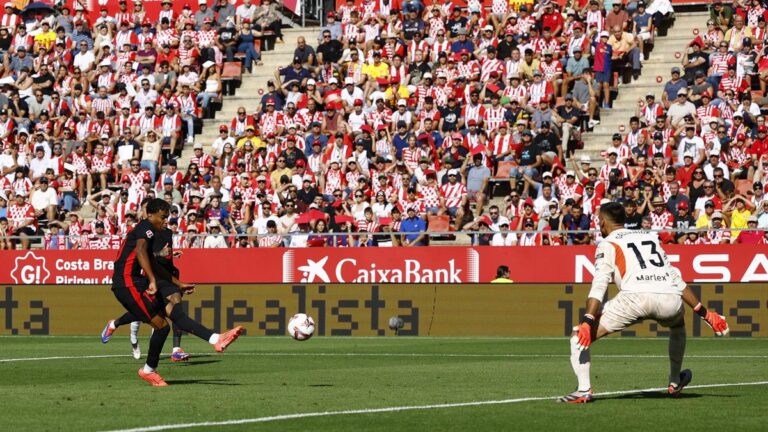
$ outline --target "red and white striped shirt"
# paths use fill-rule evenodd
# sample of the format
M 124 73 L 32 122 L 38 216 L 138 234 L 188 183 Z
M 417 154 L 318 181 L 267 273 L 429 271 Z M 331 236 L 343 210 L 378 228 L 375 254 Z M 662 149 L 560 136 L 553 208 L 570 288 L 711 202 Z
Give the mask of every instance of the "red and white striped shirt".
M 460 206 L 462 199 L 467 193 L 466 186 L 459 182 L 452 184 L 450 182 L 443 184 L 440 188 L 440 192 L 441 196 L 445 199 L 445 208 L 455 208 Z

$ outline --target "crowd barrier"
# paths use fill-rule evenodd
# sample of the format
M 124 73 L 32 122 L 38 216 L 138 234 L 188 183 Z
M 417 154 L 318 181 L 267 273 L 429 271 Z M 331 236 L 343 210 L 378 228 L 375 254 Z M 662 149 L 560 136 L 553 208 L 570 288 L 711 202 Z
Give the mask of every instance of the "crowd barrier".
M 307 248 L 285 249 L 260 248 L 238 249 L 184 249 L 180 258 L 175 261 L 180 270 L 182 280 L 193 283 L 224 284 L 257 283 L 482 283 L 493 281 L 499 265 L 509 265 L 511 279 L 519 283 L 577 283 L 592 282 L 594 246 L 487 247 L 445 246 L 441 247 L 364 248 Z M 0 284 L 110 284 L 116 250 L 39 250 L 29 251 L 0 251 Z M 706 245 L 698 247 L 669 245 L 664 248 L 670 259 L 681 271 L 687 282 L 768 282 L 768 249 L 763 245 Z
M 305 312 L 315 319 L 317 336 L 394 336 L 387 324 L 390 317 L 399 316 L 405 322 L 399 336 L 567 336 L 582 315 L 589 284 L 514 284 L 510 285 L 488 284 L 461 285 L 449 284 L 387 285 L 365 284 L 269 284 L 265 285 L 203 285 L 197 287 L 197 292 L 184 298 L 183 306 L 191 317 L 218 331 L 238 325 L 244 326 L 247 335 L 285 335 L 287 321 L 294 313 Z M 76 285 L 65 287 L 53 285 L 1 286 L 0 294 L 0 315 L 5 317 L 0 326 L 0 335 L 98 335 L 106 321 L 124 312 L 107 285 Z M 706 306 L 722 312 L 729 321 L 732 337 L 768 337 L 768 290 L 761 284 L 696 284 L 691 287 L 701 296 Z M 629 328 L 622 336 L 664 336 L 666 331 L 651 321 Z M 712 332 L 691 310 L 687 309 L 687 331 L 690 336 L 711 336 Z

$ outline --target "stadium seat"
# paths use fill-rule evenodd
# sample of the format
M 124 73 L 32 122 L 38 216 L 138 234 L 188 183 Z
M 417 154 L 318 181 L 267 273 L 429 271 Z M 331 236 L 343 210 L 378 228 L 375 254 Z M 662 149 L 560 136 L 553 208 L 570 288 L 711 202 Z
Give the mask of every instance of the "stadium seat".
M 489 182 L 491 186 L 491 195 L 493 195 L 495 188 L 496 184 L 500 182 L 508 182 L 509 180 L 511 169 L 517 166 L 517 163 L 513 161 L 500 161 L 498 164 L 495 175 L 490 178 Z
M 735 185 L 736 192 L 739 194 L 746 196 L 747 192 L 751 190 L 752 186 L 752 184 L 751 180 L 745 179 L 739 179 L 741 180 L 736 180 Z
M 450 231 L 451 227 L 450 222 L 450 216 L 446 215 L 428 215 L 428 232 L 432 232 L 443 233 Z

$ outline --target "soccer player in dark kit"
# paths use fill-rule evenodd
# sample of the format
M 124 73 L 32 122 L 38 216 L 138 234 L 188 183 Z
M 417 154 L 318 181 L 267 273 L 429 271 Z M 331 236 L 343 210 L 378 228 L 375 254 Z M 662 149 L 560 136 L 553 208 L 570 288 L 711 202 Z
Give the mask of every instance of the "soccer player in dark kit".
M 164 227 L 161 231 L 157 232 L 153 244 L 153 254 L 158 264 L 166 270 L 174 277 L 180 279 L 180 272 L 173 262 L 174 257 L 181 256 L 181 251 L 173 250 L 173 233 L 168 227 Z M 127 312 L 121 316 L 108 322 L 101 335 L 101 340 L 104 344 L 108 343 L 115 330 L 122 325 L 130 324 L 130 339 L 133 357 L 138 360 L 141 356 L 141 351 L 138 342 L 138 332 L 141 321 L 132 321 L 133 317 L 132 313 Z M 187 361 L 191 356 L 182 350 L 180 343 L 183 332 L 175 322 L 172 326 L 173 338 L 173 349 L 170 359 L 175 362 Z M 140 207 L 140 219 L 146 219 L 146 204 L 153 198 L 146 198 L 142 203 Z
M 209 342 L 220 353 L 240 336 L 244 328 L 238 326 L 222 334 L 216 333 L 188 317 L 181 306 L 182 293 L 189 294 L 194 293 L 194 285 L 181 282 L 158 263 L 152 251 L 159 232 L 163 231 L 169 214 L 169 204 L 161 199 L 151 199 L 146 206 L 146 218 L 139 222 L 127 235 L 118 254 L 114 267 L 112 290 L 118 300 L 131 316 L 130 321 L 140 321 L 151 325 L 154 330 L 150 339 L 146 363 L 138 372 L 139 376 L 153 386 L 164 386 L 168 385 L 156 371 L 163 346 L 170 331 L 169 320 L 185 331 Z

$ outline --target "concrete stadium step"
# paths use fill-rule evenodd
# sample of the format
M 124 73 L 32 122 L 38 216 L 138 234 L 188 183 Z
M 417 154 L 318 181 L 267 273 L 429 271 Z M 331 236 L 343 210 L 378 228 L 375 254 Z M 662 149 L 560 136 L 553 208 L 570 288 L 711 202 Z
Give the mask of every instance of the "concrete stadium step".
M 235 95 L 224 96 L 221 109 L 215 115 L 214 119 L 203 119 L 203 132 L 195 137 L 195 141 L 203 144 L 205 151 L 209 149 L 210 145 L 218 136 L 218 125 L 223 124 L 229 124 L 231 120 L 236 114 L 238 107 L 244 106 L 249 113 L 255 112 L 257 103 L 261 98 L 259 92 L 260 88 L 266 91 L 268 81 L 274 79 L 275 72 L 278 68 L 290 65 L 296 45 L 296 41 L 299 36 L 303 36 L 310 45 L 316 45 L 316 39 L 321 27 L 283 28 L 284 43 L 276 43 L 272 51 L 262 51 L 262 66 L 253 66 L 253 73 L 244 72 L 240 86 L 236 89 Z M 179 169 L 186 170 L 189 160 L 193 154 L 191 145 L 185 145 L 181 155 L 177 162 Z
M 669 80 L 672 67 L 681 67 L 682 56 L 690 42 L 694 38 L 693 29 L 698 29 L 703 33 L 706 28 L 707 12 L 689 12 L 685 13 L 677 13 L 674 26 L 670 28 L 667 36 L 655 38 L 654 50 L 651 52 L 649 60 L 642 62 L 643 66 L 642 73 L 639 79 L 629 84 L 620 84 L 618 96 L 613 102 L 613 109 L 607 110 L 601 110 L 601 123 L 593 128 L 593 132 L 584 135 L 585 147 L 579 154 L 588 154 L 597 165 L 603 165 L 603 160 L 600 154 L 610 145 L 612 135 L 618 131 L 621 125 L 625 125 L 625 134 L 628 129 L 629 118 L 635 114 L 638 99 L 643 99 L 647 93 L 655 93 L 657 101 L 660 101 L 664 83 Z M 661 76 L 661 83 L 656 81 Z

